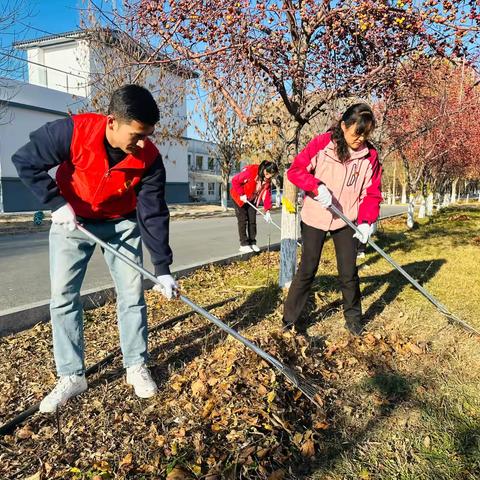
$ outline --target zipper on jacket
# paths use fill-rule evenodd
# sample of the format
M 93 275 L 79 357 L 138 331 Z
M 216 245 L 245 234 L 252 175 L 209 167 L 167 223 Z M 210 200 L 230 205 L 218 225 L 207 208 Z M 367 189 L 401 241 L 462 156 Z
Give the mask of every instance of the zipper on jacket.
M 343 184 L 342 182 L 342 187 L 339 194 L 337 199 L 339 204 L 341 205 L 340 201 L 341 195 L 343 191 L 348 173 L 348 167 L 344 164 L 346 163 L 342 163 L 342 167 L 343 166 L 345 170 Z M 334 216 L 332 212 L 331 214 L 331 219 L 328 230 L 330 231 L 330 229 L 334 219 Z
M 104 174 L 101 181 L 98 186 L 94 194 L 92 201 L 92 206 L 95 205 L 95 201 L 98 194 L 101 190 L 103 187 L 105 182 L 110 176 L 111 172 L 111 168 L 109 168 Z

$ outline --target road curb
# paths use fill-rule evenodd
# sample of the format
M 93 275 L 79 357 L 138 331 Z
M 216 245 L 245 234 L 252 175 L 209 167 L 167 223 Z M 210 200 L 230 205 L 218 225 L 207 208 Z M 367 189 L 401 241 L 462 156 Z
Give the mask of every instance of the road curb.
M 22 332 L 40 323 L 48 322 L 50 318 L 49 305 L 49 300 L 38 302 L 11 309 L 0 311 L 0 338 Z M 115 297 L 115 292 L 113 284 L 99 288 L 87 290 L 82 293 L 81 298 L 85 311 L 93 309 L 103 305 L 109 301 L 113 301 Z M 237 254 L 211 260 L 204 263 L 194 264 L 172 272 L 176 278 L 183 278 L 189 276 L 197 270 L 205 267 L 227 265 L 236 261 L 246 260 L 255 255 L 254 253 L 246 254 L 241 254 Z M 147 290 L 154 286 L 152 280 L 144 280 L 144 288 Z M 280 249 L 280 243 L 276 243 L 269 246 L 271 251 L 276 251 Z M 263 252 L 268 250 L 268 247 L 263 247 L 259 250 Z

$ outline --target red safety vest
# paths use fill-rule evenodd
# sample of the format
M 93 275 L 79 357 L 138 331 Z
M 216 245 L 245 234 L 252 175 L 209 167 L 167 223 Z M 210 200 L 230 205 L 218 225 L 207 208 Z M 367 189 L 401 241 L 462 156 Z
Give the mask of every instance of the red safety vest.
M 102 115 L 88 113 L 73 116 L 74 130 L 70 150 L 70 159 L 61 163 L 56 174 L 56 180 L 62 196 L 70 203 L 78 216 L 95 219 L 103 219 L 118 218 L 132 212 L 136 207 L 137 200 L 134 187 L 138 184 L 145 173 L 159 155 L 157 148 L 146 138 L 144 148 L 139 150 L 135 155 L 129 154 L 120 162 L 110 168 L 104 143 L 107 121 L 107 117 Z

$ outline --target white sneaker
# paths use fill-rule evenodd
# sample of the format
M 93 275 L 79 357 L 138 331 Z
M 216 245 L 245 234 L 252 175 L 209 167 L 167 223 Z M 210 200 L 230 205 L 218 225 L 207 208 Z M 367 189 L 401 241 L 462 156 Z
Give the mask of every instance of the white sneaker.
M 260 252 L 260 248 L 255 244 L 251 244 L 253 245 L 250 245 L 251 249 L 255 252 Z
M 357 259 L 361 259 L 366 257 L 365 253 L 363 252 L 358 252 L 357 255 Z
M 150 373 L 145 364 L 141 364 L 126 368 L 127 374 L 126 378 L 127 384 L 132 385 L 137 396 L 141 398 L 149 398 L 157 393 L 158 389 L 156 384 L 152 378 Z
M 253 252 L 253 250 L 250 245 L 246 245 L 244 246 L 240 246 L 239 251 L 241 253 L 249 253 Z
M 88 387 L 85 375 L 70 375 L 68 376 L 60 376 L 59 380 L 54 388 L 41 402 L 39 408 L 40 412 L 45 413 L 52 413 L 60 406 L 64 405 L 69 399 L 87 390 Z

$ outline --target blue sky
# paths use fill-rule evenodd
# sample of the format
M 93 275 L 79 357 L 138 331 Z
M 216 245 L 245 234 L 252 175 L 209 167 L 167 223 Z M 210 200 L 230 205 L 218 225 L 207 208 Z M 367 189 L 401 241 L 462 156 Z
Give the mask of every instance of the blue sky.
M 1 40 L 0 46 L 5 46 L 10 44 L 14 41 L 31 39 L 50 34 L 57 34 L 78 29 L 80 26 L 80 18 L 81 10 L 86 5 L 80 0 L 25 0 L 28 12 L 20 18 L 20 21 L 12 25 L 11 29 L 2 33 L 3 38 Z M 188 114 L 190 121 L 194 122 L 202 129 L 203 122 L 193 110 L 193 103 L 190 98 L 187 102 Z M 199 138 L 198 134 L 193 126 L 189 126 L 187 133 L 188 137 Z M 96 3 L 100 8 L 107 8 L 111 5 L 111 1 L 101 0 L 97 0 Z M 0 0 L 0 13 L 7 6 L 11 5 L 14 0 Z M 17 52 L 20 57 L 21 52 Z
M 18 24 L 14 26 L 14 32 L 22 38 L 19 39 L 28 39 L 33 38 L 51 33 L 60 33 L 78 28 L 80 23 L 80 11 L 83 3 L 79 0 L 28 0 L 26 3 L 28 12 L 26 18 L 21 22 L 27 25 Z M 7 4 L 12 3 L 5 0 L 0 0 L 2 7 Z

